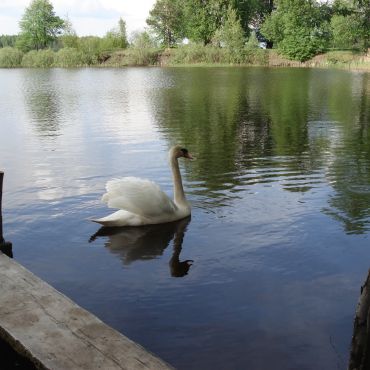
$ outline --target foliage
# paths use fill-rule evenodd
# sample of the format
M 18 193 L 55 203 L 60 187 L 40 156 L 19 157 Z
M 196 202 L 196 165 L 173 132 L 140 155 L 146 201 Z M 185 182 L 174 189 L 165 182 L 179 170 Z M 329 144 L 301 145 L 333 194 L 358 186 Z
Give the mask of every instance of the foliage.
M 251 50 L 260 48 L 259 47 L 259 42 L 257 38 L 256 32 L 254 31 L 253 31 L 248 39 L 248 40 L 246 44 L 246 48 Z
M 63 47 L 73 48 L 77 48 L 78 44 L 78 38 L 77 34 L 72 25 L 71 21 L 67 17 L 64 21 L 64 25 L 63 34 L 60 38 L 62 42 Z
M 154 6 L 150 11 L 149 16 L 146 21 L 149 26 L 153 29 L 161 43 L 166 46 L 169 47 L 173 45 L 184 36 L 182 31 L 183 29 L 181 22 L 182 18 L 182 9 L 180 5 L 178 0 L 157 0 Z
M 49 49 L 45 49 L 43 50 L 32 50 L 25 54 L 22 60 L 22 66 L 24 67 L 35 68 L 48 68 L 54 65 L 55 52 Z
M 277 7 L 265 21 L 261 29 L 262 34 L 270 40 L 274 42 L 281 53 L 292 59 L 303 61 L 307 60 L 316 54 L 323 51 L 327 47 L 329 36 L 329 25 L 322 18 L 319 6 L 312 0 L 279 0 Z
M 359 32 L 361 36 L 363 43 L 363 49 L 366 50 L 370 47 L 370 0 L 354 0 L 359 16 L 361 24 L 361 26 Z
M 0 48 L 0 68 L 11 68 L 18 67 L 22 64 L 21 63 L 23 57 L 23 53 L 19 50 L 15 48 L 7 46 L 6 47 Z
M 63 20 L 56 16 L 50 0 L 32 0 L 31 4 L 27 7 L 20 23 L 22 32 L 18 36 L 0 35 L 0 48 L 7 49 L 1 51 L 1 66 L 19 66 L 23 55 L 22 65 L 36 67 L 59 66 L 64 67 L 92 65 L 154 65 L 159 63 L 182 64 L 194 63 L 209 64 L 268 64 L 269 53 L 259 48 L 262 35 L 268 39 L 268 47 L 274 46 L 278 52 L 291 59 L 306 61 L 329 47 L 357 50 L 367 48 L 369 44 L 370 20 L 370 0 L 336 0 L 329 2 L 312 0 L 156 0 L 147 20 L 149 31 L 134 34 L 128 44 L 125 21 L 120 17 L 117 26 L 107 32 L 104 37 L 90 36 L 78 37 L 68 17 Z M 24 55 L 20 51 L 5 47 L 14 45 L 24 52 L 33 51 Z M 180 41 L 185 37 L 190 40 L 189 45 L 181 45 Z M 297 63 L 287 61 L 280 58 L 283 63 Z M 163 46 L 172 48 L 162 51 Z M 34 52 L 46 48 L 43 52 Z M 314 63 L 319 62 L 316 56 Z
M 229 63 L 229 57 L 227 49 L 217 47 L 210 45 L 205 46 L 199 43 L 189 43 L 191 44 L 181 46 L 176 49 L 172 49 L 169 61 L 170 64 L 204 64 L 225 63 Z
M 182 4 L 184 18 L 185 36 L 196 42 L 201 42 L 206 45 L 210 43 L 216 31 L 222 24 L 224 16 L 230 4 L 230 0 L 211 0 L 207 1 L 199 0 L 184 0 Z
M 235 9 L 230 6 L 227 11 L 226 15 L 226 19 L 224 23 L 216 32 L 214 38 L 219 45 L 226 47 L 229 53 L 231 61 L 236 63 L 240 63 L 243 59 L 243 53 L 245 41 L 244 34 L 243 30 L 240 23 L 240 20 Z
M 171 49 L 166 62 L 171 65 L 194 64 L 201 64 L 203 65 L 214 64 L 227 65 L 225 64 L 235 63 L 235 55 L 231 54 L 228 48 L 223 48 L 211 45 L 203 45 L 199 43 L 189 43 L 191 44 L 179 46 L 177 49 Z M 244 48 L 239 56 L 239 59 L 237 63 L 244 64 L 267 65 L 268 61 L 268 52 L 261 49 L 250 49 Z
M 66 68 L 71 67 L 77 67 L 84 66 L 89 64 L 89 59 L 82 51 L 78 50 L 75 48 L 65 47 L 57 52 L 56 54 L 55 52 L 55 57 L 54 66 Z
M 102 41 L 102 49 L 105 50 L 112 50 L 116 49 L 125 48 L 129 45 L 128 44 L 126 29 L 126 24 L 125 22 L 121 17 L 118 23 L 118 26 L 107 32 L 105 36 Z
M 92 65 L 96 64 L 101 60 L 103 59 L 102 40 L 102 39 L 96 36 L 83 36 L 85 37 L 80 37 L 78 40 L 78 44 L 77 49 L 81 51 L 86 56 L 87 64 Z
M 147 22 L 155 31 L 160 37 L 163 43 L 167 46 L 173 45 L 178 39 L 186 37 L 194 42 L 200 42 L 206 45 L 210 43 L 216 35 L 217 30 L 224 25 L 226 19 L 225 15 L 231 7 L 236 13 L 243 31 L 243 37 L 248 36 L 250 32 L 249 28 L 251 24 L 259 26 L 265 15 L 271 13 L 273 0 L 180 0 L 157 0 L 151 12 Z
M 53 40 L 55 40 L 62 30 L 65 22 L 54 13 L 53 6 L 49 0 L 33 0 L 28 8 L 27 7 L 20 23 L 21 32 L 17 41 L 17 44 L 19 48 L 25 51 L 33 49 L 39 50 L 48 47 Z
M 246 36 L 248 36 L 250 32 L 249 28 L 251 24 L 254 28 L 259 28 L 264 18 L 269 14 L 270 14 L 273 8 L 273 0 L 234 0 L 231 5 L 236 9 L 242 27 Z
M 157 65 L 160 51 L 155 41 L 148 32 L 144 31 L 139 33 L 134 34 L 131 45 L 127 50 L 127 54 L 126 61 L 128 65 Z
M 331 19 L 331 23 L 330 23 L 332 34 L 332 43 L 334 47 L 339 48 L 352 48 L 357 42 L 359 37 L 358 30 L 361 26 L 361 23 L 357 15 L 353 14 L 348 16 L 338 15 L 334 15 Z
M 1 35 L 0 38 L 0 48 L 7 47 L 14 47 L 16 43 L 16 41 L 18 36 L 14 35 Z

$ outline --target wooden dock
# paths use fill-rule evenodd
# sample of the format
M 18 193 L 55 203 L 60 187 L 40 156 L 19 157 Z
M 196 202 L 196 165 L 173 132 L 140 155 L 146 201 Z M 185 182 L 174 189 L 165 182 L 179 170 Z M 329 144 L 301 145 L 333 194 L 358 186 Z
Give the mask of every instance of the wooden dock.
M 0 336 L 12 346 L 16 351 L 30 360 L 40 369 L 67 370 L 83 369 L 90 370 L 98 369 L 105 370 L 125 369 L 129 370 L 142 369 L 164 370 L 172 369 L 172 367 L 123 335 L 105 324 L 96 317 L 76 304 L 13 260 L 0 252 Z

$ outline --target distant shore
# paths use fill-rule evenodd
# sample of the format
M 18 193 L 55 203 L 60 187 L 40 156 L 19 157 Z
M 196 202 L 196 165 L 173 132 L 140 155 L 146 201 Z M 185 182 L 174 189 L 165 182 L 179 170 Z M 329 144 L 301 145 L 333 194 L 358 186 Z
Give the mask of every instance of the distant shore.
M 131 66 L 159 66 L 164 67 L 187 66 L 251 66 L 309 68 L 334 68 L 354 70 L 370 71 L 370 52 L 366 53 L 351 51 L 336 50 L 317 55 L 311 59 L 303 62 L 287 59 L 279 55 L 276 50 L 260 49 L 246 49 L 240 59 L 240 63 L 231 63 L 227 51 L 221 48 L 196 45 L 198 46 L 182 46 L 178 48 L 158 49 L 148 49 L 130 48 L 90 55 L 73 48 L 63 48 L 57 51 L 46 49 L 24 53 L 15 48 L 10 47 L 0 48 L 0 68 L 65 68 L 88 67 L 113 67 L 117 68 Z

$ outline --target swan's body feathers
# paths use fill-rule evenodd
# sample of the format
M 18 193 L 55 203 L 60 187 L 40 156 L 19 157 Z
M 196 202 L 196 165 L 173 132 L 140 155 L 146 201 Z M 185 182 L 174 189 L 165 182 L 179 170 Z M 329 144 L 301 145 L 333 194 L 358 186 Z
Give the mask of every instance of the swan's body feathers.
M 133 177 L 127 177 L 108 181 L 106 185 L 106 193 L 102 196 L 102 201 L 107 203 L 108 207 L 125 210 L 134 214 L 138 214 L 149 219 L 164 214 L 170 215 L 176 212 L 177 207 L 174 203 L 160 188 L 157 184 L 149 180 Z

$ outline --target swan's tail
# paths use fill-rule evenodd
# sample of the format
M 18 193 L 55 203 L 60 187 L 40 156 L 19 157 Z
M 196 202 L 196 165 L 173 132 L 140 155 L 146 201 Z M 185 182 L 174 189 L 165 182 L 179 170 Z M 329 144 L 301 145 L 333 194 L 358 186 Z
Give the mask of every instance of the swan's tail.
M 95 222 L 100 224 L 104 226 L 105 227 L 109 227 L 132 226 L 138 226 L 143 224 L 141 219 L 136 215 L 130 212 L 123 210 L 119 210 L 105 217 L 97 219 L 91 219 L 92 222 Z

